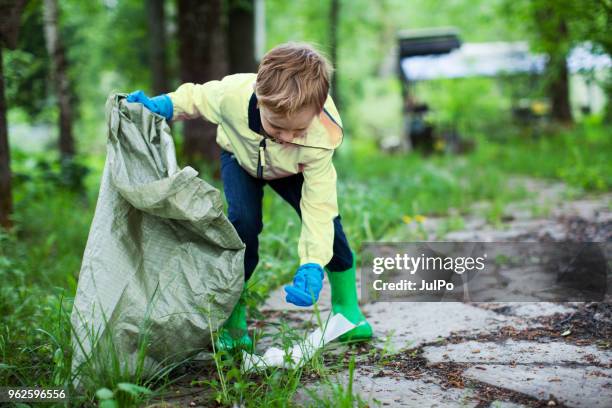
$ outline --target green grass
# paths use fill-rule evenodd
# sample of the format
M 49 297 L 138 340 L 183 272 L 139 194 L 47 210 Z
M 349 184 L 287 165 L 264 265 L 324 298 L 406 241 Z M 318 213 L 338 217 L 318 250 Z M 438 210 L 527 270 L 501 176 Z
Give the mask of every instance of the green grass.
M 508 202 L 525 198 L 526 190 L 519 188 L 510 188 L 504 183 L 510 174 L 519 174 L 559 180 L 588 191 L 610 191 L 612 187 L 612 168 L 609 159 L 612 148 L 611 128 L 586 122 L 572 130 L 561 130 L 534 140 L 517 137 L 494 143 L 479 137 L 476 151 L 466 156 L 438 156 L 423 158 L 416 154 L 396 156 L 379 153 L 372 143 L 353 141 L 352 149 L 337 156 L 339 206 L 346 234 L 353 249 L 357 251 L 363 242 L 384 239 L 405 226 L 405 217 L 451 215 L 441 228 L 449 231 L 463 227 L 463 213 L 476 201 L 484 200 L 492 203 L 486 217 L 492 223 L 499 221 L 503 209 Z M 55 164 L 41 165 L 37 157 L 16 153 L 13 157 L 13 168 L 18 174 L 15 178 L 15 230 L 0 234 L 0 385 L 68 386 L 70 379 L 70 313 L 82 256 L 94 211 L 103 157 L 80 158 L 92 171 L 82 180 L 85 190 L 71 189 L 71 181 L 61 177 L 61 169 Z M 312 375 L 329 386 L 330 400 L 317 401 L 322 405 L 361 403 L 352 390 L 334 385 L 332 373 L 319 355 L 303 368 L 296 370 L 273 370 L 263 375 L 245 375 L 237 371 L 238 359 L 225 360 L 217 365 L 216 375 L 201 381 L 210 389 L 212 399 L 224 405 L 242 401 L 273 405 L 290 398 Z M 270 290 L 290 280 L 298 264 L 297 243 L 301 222 L 294 210 L 267 187 L 264 202 L 264 231 L 261 236 L 260 263 L 253 277 L 248 303 L 251 317 L 260 318 L 256 310 Z M 125 375 L 116 365 L 91 375 L 92 380 L 82 401 L 85 405 L 99 402 L 109 406 L 114 402 L 121 406 L 156 397 L 170 381 L 163 371 L 156 380 Z M 285 345 L 296 333 L 287 328 L 278 342 Z M 547 209 L 532 208 L 532 213 L 547 214 Z M 202 177 L 210 181 L 210 170 L 203 169 Z M 220 180 L 212 182 L 220 188 Z M 346 364 L 336 369 L 348 369 Z
M 603 192 L 612 190 L 612 136 L 612 126 L 586 122 L 578 125 L 573 129 L 563 129 L 549 130 L 538 137 L 525 139 L 517 138 L 512 139 L 502 144 L 484 143 L 472 160 L 474 165 L 490 167 L 492 162 L 501 171 L 563 181 L 572 186 L 595 192 Z
M 333 371 L 339 369 L 336 365 L 332 366 L 324 363 L 322 354 L 319 349 L 303 365 L 293 366 L 285 368 L 273 367 L 262 367 L 253 371 L 245 372 L 240 369 L 242 363 L 242 354 L 238 352 L 221 352 L 213 354 L 215 369 L 215 375 L 205 379 L 194 381 L 192 385 L 205 386 L 210 390 L 208 404 L 235 405 L 250 407 L 269 406 L 289 406 L 302 387 L 305 381 L 315 379 L 328 382 Z M 289 326 L 286 321 L 280 320 L 276 332 L 265 334 L 260 330 L 254 335 L 255 344 L 262 339 L 262 335 L 268 337 L 272 345 L 284 351 L 285 355 L 285 362 L 290 363 L 290 350 L 295 344 L 304 346 L 305 335 Z M 318 327 L 324 327 L 326 322 L 322 320 L 319 310 L 315 307 L 311 322 L 304 324 L 309 330 Z M 358 396 L 354 395 L 349 389 L 344 392 L 343 398 L 357 400 Z M 336 390 L 331 390 L 330 395 L 334 395 Z

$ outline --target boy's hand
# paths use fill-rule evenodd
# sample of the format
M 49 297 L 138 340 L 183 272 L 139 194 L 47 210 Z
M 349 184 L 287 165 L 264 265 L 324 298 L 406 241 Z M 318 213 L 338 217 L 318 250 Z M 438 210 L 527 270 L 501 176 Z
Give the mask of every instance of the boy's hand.
M 310 306 L 318 301 L 319 294 L 322 288 L 324 275 L 323 268 L 319 265 L 315 263 L 308 263 L 299 267 L 296 273 L 293 281 L 293 285 L 289 285 L 285 286 L 285 291 L 287 292 L 286 299 L 287 302 L 300 306 Z
M 126 101 L 131 102 L 141 103 L 149 110 L 166 118 L 166 120 L 171 120 L 173 115 L 173 105 L 171 100 L 169 96 L 165 94 L 161 95 L 151 98 L 147 97 L 145 93 L 141 90 L 139 90 L 129 94 Z

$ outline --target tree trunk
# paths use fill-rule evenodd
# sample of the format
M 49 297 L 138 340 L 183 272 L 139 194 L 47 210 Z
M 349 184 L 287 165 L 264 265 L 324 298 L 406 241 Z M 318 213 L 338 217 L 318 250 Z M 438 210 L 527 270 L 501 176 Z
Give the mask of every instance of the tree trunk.
M 230 0 L 229 5 L 227 35 L 228 41 L 229 73 L 249 73 L 256 72 L 257 66 L 255 55 L 255 41 L 254 0 L 241 1 L 239 0 Z
M 152 72 L 152 87 L 154 95 L 158 95 L 169 91 L 169 87 L 167 66 L 166 45 L 165 17 L 164 6 L 164 0 L 147 0 L 147 8 L 149 31 L 149 51 L 150 65 Z
M 551 115 L 556 121 L 567 124 L 571 124 L 573 120 L 570 103 L 569 84 L 569 77 L 566 59 L 566 55 L 551 56 L 549 64 L 549 76 L 550 80 L 549 85 L 548 92 L 551 102 Z
M 9 217 L 12 212 L 11 172 L 10 167 L 10 154 L 8 140 L 8 129 L 6 117 L 7 109 L 5 99 L 3 65 L 2 55 L 3 47 L 4 46 L 0 45 L 0 225 L 8 229 L 11 227 L 11 222 Z
M 44 17 L 45 35 L 48 52 L 51 58 L 52 74 L 52 79 L 55 87 L 55 91 L 60 111 L 59 124 L 60 135 L 59 140 L 59 149 L 62 159 L 72 157 L 75 152 L 73 135 L 72 134 L 72 121 L 73 117 L 72 113 L 70 87 L 68 75 L 68 64 L 60 33 L 58 19 L 58 9 L 57 0 L 44 0 L 44 8 L 43 13 Z
M 26 0 L 0 0 L 0 45 L 13 50 L 17 45 L 17 39 L 21 24 L 21 15 L 26 4 Z
M 549 96 L 551 100 L 551 115 L 557 121 L 567 124 L 571 124 L 573 120 L 570 103 L 569 84 L 569 78 L 567 62 L 568 51 L 563 47 L 559 47 L 554 54 L 550 54 L 549 69 L 550 80 L 549 85 Z M 569 41 L 569 35 L 567 22 L 562 15 L 558 16 L 557 31 L 557 40 L 561 40 L 556 44 L 565 43 Z M 549 39 L 554 43 L 554 39 Z
M 569 91 L 569 78 L 567 64 L 567 57 L 571 47 L 571 41 L 567 21 L 567 4 L 551 2 L 544 0 L 540 0 L 532 3 L 534 15 L 535 30 L 548 56 L 548 61 L 546 69 L 546 87 L 551 106 L 551 115 L 554 120 L 566 124 L 571 124 L 572 120 Z
M 11 181 L 10 152 L 8 140 L 7 108 L 5 97 L 4 75 L 3 68 L 3 48 L 6 47 L 12 49 L 16 47 L 18 34 L 21 24 L 21 15 L 25 6 L 25 0 L 18 0 L 16 1 L 1 1 L 0 4 L 0 226 L 9 229 L 12 225 L 10 217 L 12 210 L 12 194 Z
M 211 80 L 220 79 L 227 73 L 227 62 L 225 30 L 222 21 L 222 0 L 210 0 L 206 1 L 194 0 L 178 0 L 178 30 L 179 42 L 180 76 L 182 82 L 204 83 Z M 220 149 L 216 143 L 216 125 L 198 119 L 186 121 L 184 125 L 184 155 L 189 161 L 201 156 L 209 162 L 218 162 Z
M 339 27 L 338 28 L 340 7 L 339 0 L 331 0 L 329 15 L 329 30 L 330 52 L 331 63 L 334 67 L 334 74 L 332 78 L 331 89 L 332 97 L 337 108 L 340 109 L 340 94 L 338 88 L 338 70 L 337 47 Z

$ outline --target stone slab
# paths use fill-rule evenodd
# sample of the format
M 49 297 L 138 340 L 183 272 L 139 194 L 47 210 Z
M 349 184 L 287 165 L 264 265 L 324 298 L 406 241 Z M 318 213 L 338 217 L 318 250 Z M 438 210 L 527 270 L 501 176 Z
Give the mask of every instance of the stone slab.
M 557 314 L 566 314 L 575 311 L 575 309 L 567 305 L 550 302 L 520 302 L 518 303 L 511 303 L 507 313 L 508 314 L 525 318 L 533 318 L 551 316 Z M 503 305 L 508 305 L 507 303 Z
M 356 369 L 353 384 L 354 394 L 358 394 L 369 406 L 382 406 L 415 408 L 432 407 L 461 407 L 466 408 L 475 407 L 478 403 L 472 400 L 473 391 L 469 389 L 450 388 L 444 389 L 434 381 L 430 379 L 408 379 L 393 376 L 375 377 L 370 373 L 361 369 Z M 306 386 L 307 389 L 314 390 L 320 396 L 332 393 L 327 386 L 317 383 Z M 306 405 L 313 400 L 305 390 L 300 390 L 294 401 L 300 405 Z M 334 380 L 336 384 L 342 384 L 345 388 L 348 381 L 348 371 L 337 375 Z
M 456 302 L 439 303 L 435 302 L 376 302 L 376 303 L 364 305 L 362 310 L 366 313 L 377 337 L 375 342 L 375 346 L 389 348 L 388 352 L 394 352 L 402 349 L 416 347 L 424 343 L 432 342 L 449 336 L 451 332 L 464 331 L 469 334 L 493 331 L 510 324 L 518 329 L 525 327 L 520 320 L 511 316 L 506 316 L 462 303 Z
M 514 402 L 496 400 L 491 403 L 488 408 L 526 408 L 528 407 L 522 404 L 512 403 Z
M 437 346 L 429 346 L 424 348 L 423 356 L 431 363 L 454 361 L 452 362 L 481 363 L 487 364 L 496 363 L 509 364 L 513 362 L 517 364 L 534 364 L 538 363 L 559 365 L 572 363 L 587 364 L 596 364 L 606 365 L 612 363 L 612 352 L 599 350 L 595 345 L 583 346 L 578 346 L 562 342 L 554 342 L 546 343 L 523 341 L 516 341 L 511 338 L 503 342 L 485 342 L 471 341 L 455 344 L 448 344 L 443 347 Z
M 567 367 L 553 366 L 519 365 L 513 366 L 501 365 L 472 366 L 464 371 L 464 376 L 496 386 L 520 392 L 542 400 L 547 400 L 551 394 L 561 402 L 571 407 L 608 408 L 612 406 L 612 369 L 606 369 L 594 366 Z

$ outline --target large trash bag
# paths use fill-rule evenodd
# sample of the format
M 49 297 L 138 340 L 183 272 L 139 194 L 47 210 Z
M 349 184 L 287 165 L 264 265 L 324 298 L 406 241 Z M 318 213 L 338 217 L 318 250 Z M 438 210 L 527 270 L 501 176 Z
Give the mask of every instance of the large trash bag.
M 145 376 L 162 367 L 176 363 L 206 348 L 211 342 L 211 329 L 216 330 L 229 316 L 240 296 L 244 281 L 244 245 L 224 213 L 219 191 L 198 177 L 198 173 L 191 167 L 178 168 L 173 141 L 166 121 L 137 103 L 127 103 L 124 93 L 109 96 L 106 106 L 106 117 L 108 129 L 107 154 L 95 213 L 83 258 L 71 320 L 74 329 L 72 337 L 74 384 L 80 384 L 80 377 L 90 377 L 92 372 L 111 370 L 113 361 L 121 363 L 121 371 Z

